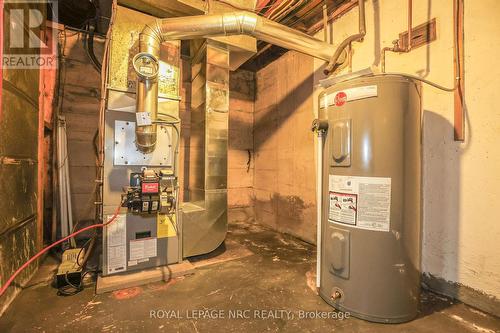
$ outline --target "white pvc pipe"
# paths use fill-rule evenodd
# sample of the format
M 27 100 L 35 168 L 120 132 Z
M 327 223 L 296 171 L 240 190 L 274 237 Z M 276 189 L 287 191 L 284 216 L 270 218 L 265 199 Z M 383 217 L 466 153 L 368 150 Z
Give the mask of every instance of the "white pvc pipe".
M 320 286 L 321 270 L 321 255 L 322 223 L 322 180 L 323 176 L 322 172 L 323 158 L 323 131 L 318 130 L 317 151 L 317 172 L 316 170 L 317 178 L 317 182 L 316 186 L 317 192 L 316 196 L 317 198 L 317 253 L 316 276 L 316 286 L 319 290 Z
M 61 133 L 62 145 L 63 154 L 64 162 L 62 170 L 65 183 L 66 209 L 66 213 L 68 221 L 68 227 L 69 233 L 72 233 L 74 225 L 73 224 L 72 209 L 71 194 L 71 190 L 69 172 L 69 158 L 68 153 L 66 128 L 66 124 L 64 121 Z M 76 247 L 76 243 L 75 238 L 71 238 L 70 242 L 73 247 Z
M 65 159 L 64 168 L 64 175 L 66 184 L 65 188 L 66 192 L 67 204 L 66 202 L 67 209 L 68 223 L 69 231 L 73 233 L 73 220 L 72 213 L 71 190 L 70 182 L 69 165 L 69 158 L 68 153 L 66 129 L 66 125 L 64 123 L 63 132 L 63 141 L 64 161 Z
M 59 198 L 60 208 L 59 206 L 61 229 L 61 237 L 64 237 L 68 235 L 67 221 L 66 198 L 66 190 L 65 192 L 66 183 L 64 179 L 63 168 L 64 158 L 63 154 L 63 150 L 61 138 L 62 134 L 61 125 L 61 119 L 58 119 L 57 132 L 57 158 L 58 176 L 59 184 L 58 182 L 59 194 Z

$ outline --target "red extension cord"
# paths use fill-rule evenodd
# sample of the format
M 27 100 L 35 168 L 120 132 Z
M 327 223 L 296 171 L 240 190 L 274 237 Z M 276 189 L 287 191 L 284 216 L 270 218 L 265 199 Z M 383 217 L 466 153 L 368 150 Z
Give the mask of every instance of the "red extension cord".
M 111 218 L 105 223 L 91 225 L 75 232 L 63 238 L 44 248 L 32 257 L 26 262 L 18 269 L 14 273 L 6 282 L 0 289 L 0 298 L 5 293 L 7 289 L 17 276 L 34 261 L 42 255 L 52 248 L 73 237 L 82 232 L 95 228 L 104 227 L 113 222 L 117 217 L 121 207 L 121 203 L 116 210 Z

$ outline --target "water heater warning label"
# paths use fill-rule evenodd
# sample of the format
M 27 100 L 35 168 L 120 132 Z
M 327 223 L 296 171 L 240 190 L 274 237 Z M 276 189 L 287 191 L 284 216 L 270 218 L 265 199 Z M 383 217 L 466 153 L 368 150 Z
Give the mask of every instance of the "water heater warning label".
M 365 177 L 343 176 L 329 175 L 329 221 L 332 223 L 338 223 L 350 225 L 354 227 L 370 230 L 383 231 L 389 232 L 390 228 L 391 179 L 378 177 Z
M 344 223 L 352 225 L 356 225 L 357 198 L 357 194 L 352 194 L 337 192 L 330 192 L 330 209 L 329 218 L 335 222 Z

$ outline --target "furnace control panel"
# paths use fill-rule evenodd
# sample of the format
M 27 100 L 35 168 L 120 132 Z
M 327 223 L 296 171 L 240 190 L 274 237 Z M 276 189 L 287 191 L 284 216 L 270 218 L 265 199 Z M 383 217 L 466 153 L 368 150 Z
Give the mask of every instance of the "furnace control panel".
M 154 214 L 158 213 L 165 214 L 171 214 L 175 213 L 177 197 L 177 179 L 171 169 L 156 170 L 145 168 L 140 172 L 130 174 L 130 186 L 126 189 L 126 193 L 122 195 L 124 200 L 123 206 L 128 208 L 130 212 L 140 214 Z

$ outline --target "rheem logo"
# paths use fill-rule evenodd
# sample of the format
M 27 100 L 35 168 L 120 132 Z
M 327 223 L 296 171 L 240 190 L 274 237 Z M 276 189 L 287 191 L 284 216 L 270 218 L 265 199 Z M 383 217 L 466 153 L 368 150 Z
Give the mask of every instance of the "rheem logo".
M 347 97 L 346 93 L 341 91 L 336 94 L 334 101 L 336 106 L 340 106 L 344 105 L 347 101 Z

